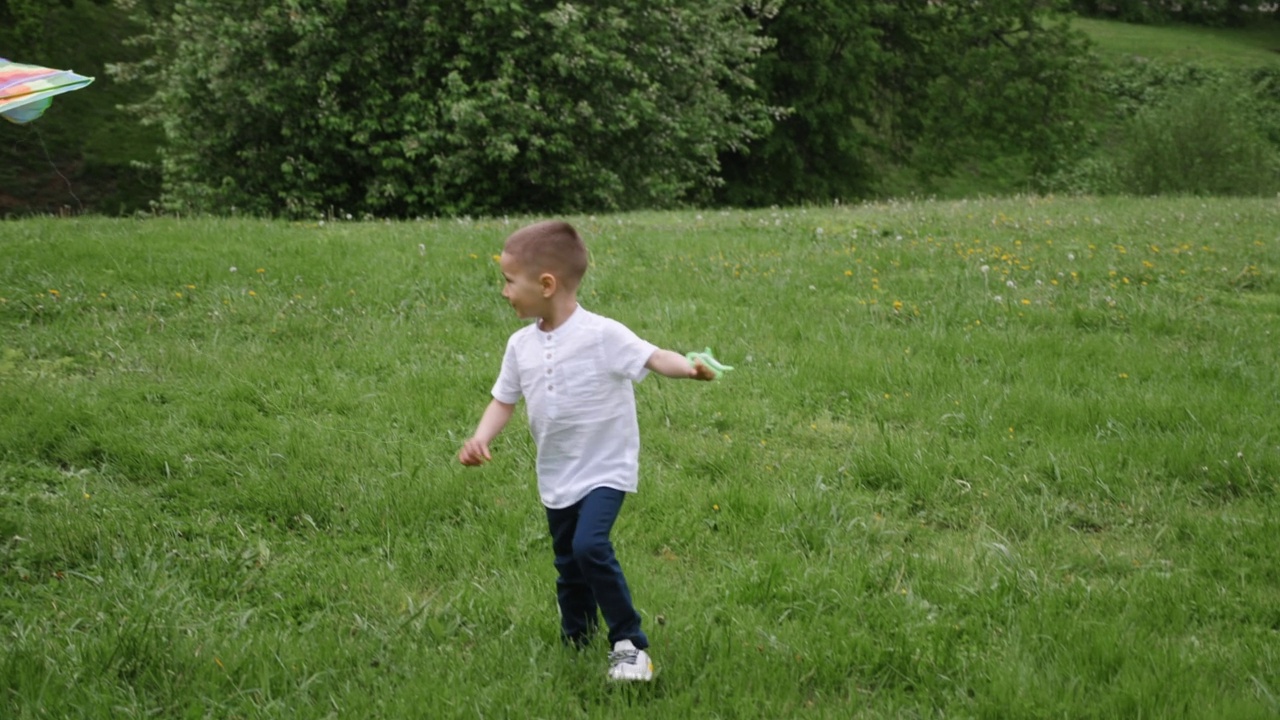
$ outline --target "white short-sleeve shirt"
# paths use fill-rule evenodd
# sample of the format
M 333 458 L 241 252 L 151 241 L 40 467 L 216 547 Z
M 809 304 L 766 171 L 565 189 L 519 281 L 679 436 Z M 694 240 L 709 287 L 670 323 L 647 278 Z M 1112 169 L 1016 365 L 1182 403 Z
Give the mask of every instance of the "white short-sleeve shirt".
M 639 435 L 633 386 L 647 375 L 646 363 L 658 347 L 641 339 L 621 323 L 577 307 L 565 322 L 550 332 L 543 332 L 536 322 L 513 333 L 508 342 L 500 373 L 491 393 L 496 400 L 514 405 L 523 396 L 537 452 L 538 489 L 544 506 L 555 509 L 571 506 L 596 487 L 608 487 L 632 493 L 638 488 Z

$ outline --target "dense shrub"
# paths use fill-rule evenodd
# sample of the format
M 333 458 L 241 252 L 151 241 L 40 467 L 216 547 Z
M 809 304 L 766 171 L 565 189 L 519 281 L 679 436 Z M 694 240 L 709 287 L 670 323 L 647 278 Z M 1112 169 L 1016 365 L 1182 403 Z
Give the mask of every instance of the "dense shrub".
M 705 193 L 717 178 L 718 154 L 768 130 L 767 107 L 751 94 L 750 66 L 765 43 L 757 21 L 731 0 L 662 0 L 573 4 L 548 0 L 474 0 L 347 3 L 343 0 L 185 0 L 150 26 L 156 54 L 148 64 L 121 69 L 154 83 L 158 92 L 141 110 L 167 131 L 164 166 L 166 204 L 173 208 L 306 215 L 332 209 L 381 215 L 449 214 L 656 207 Z
M 1123 191 L 1144 195 L 1179 194 L 1214 195 L 1265 195 L 1280 191 L 1280 152 L 1268 141 L 1254 115 L 1254 103 L 1248 95 L 1231 85 L 1216 84 L 1172 96 L 1164 102 L 1139 112 L 1121 130 L 1117 156 L 1118 177 Z
M 1183 63 L 1171 64 L 1131 60 L 1106 73 L 1098 83 L 1110 114 L 1099 123 L 1105 129 L 1084 159 L 1047 181 L 1051 189 L 1068 192 L 1141 194 L 1266 195 L 1280 191 L 1280 71 L 1269 69 L 1238 71 Z
M 947 175 L 964 162 L 1000 156 L 1021 158 L 1038 171 L 1054 166 L 1080 135 L 1088 79 L 1092 73 L 1085 40 L 1039 4 L 1013 0 L 992 0 L 980 3 L 852 3 L 839 0 L 788 0 L 764 28 L 776 44 L 764 53 L 757 67 L 757 80 L 769 103 L 790 110 L 770 135 L 750 144 L 750 152 L 725 156 L 726 185 L 720 200 L 737 206 L 864 197 L 881 189 L 887 167 L 905 167 L 922 177 Z

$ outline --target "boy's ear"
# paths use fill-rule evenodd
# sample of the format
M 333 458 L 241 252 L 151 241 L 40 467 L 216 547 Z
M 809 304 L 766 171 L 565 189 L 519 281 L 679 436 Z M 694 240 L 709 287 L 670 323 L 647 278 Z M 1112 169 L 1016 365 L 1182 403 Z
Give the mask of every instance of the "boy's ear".
M 556 277 L 550 273 L 542 273 L 538 279 L 544 297 L 551 297 L 555 292 L 558 285 L 558 281 Z

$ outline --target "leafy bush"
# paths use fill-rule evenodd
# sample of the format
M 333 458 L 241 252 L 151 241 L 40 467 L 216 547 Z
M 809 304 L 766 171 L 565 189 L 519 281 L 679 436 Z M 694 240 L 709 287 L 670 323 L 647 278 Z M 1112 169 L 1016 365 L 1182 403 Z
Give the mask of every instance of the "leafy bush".
M 1084 37 L 1022 0 L 992 0 L 980 3 L 853 3 L 840 0 L 788 0 L 774 17 L 765 21 L 765 32 L 776 41 L 757 65 L 757 79 L 769 103 L 790 110 L 769 136 L 751 143 L 749 154 L 731 153 L 724 157 L 726 184 L 720 200 L 735 206 L 865 197 L 883 189 L 891 167 L 924 178 L 949 174 L 965 162 L 990 159 L 993 146 L 1005 156 L 1022 158 L 1036 168 L 1052 167 L 1077 138 L 1085 107 L 1084 94 L 1091 73 Z
M 1214 84 L 1183 94 L 1175 95 L 1165 102 L 1138 113 L 1121 131 L 1117 167 L 1122 187 L 1129 192 L 1145 195 L 1176 194 L 1216 195 L 1262 195 L 1280 191 L 1280 151 L 1268 141 L 1252 114 L 1250 99 L 1233 86 Z
M 119 71 L 154 83 L 158 92 L 140 110 L 165 128 L 168 142 L 164 155 L 165 203 L 174 208 L 310 215 L 333 208 L 383 216 L 611 209 L 663 206 L 705 192 L 716 180 L 718 154 L 768 130 L 765 103 L 751 96 L 750 67 L 765 42 L 740 3 L 727 0 L 657 0 L 640 4 L 616 1 L 576 5 L 548 0 L 459 0 L 454 2 L 348 3 L 341 0 L 188 0 L 150 25 L 155 57 Z
M 1170 64 L 1131 60 L 1107 72 L 1098 83 L 1109 113 L 1098 122 L 1103 130 L 1084 159 L 1054 174 L 1046 183 L 1049 189 L 1074 193 L 1155 195 L 1160 194 L 1246 195 L 1270 194 L 1280 189 L 1280 72 L 1272 69 L 1237 71 L 1184 63 Z

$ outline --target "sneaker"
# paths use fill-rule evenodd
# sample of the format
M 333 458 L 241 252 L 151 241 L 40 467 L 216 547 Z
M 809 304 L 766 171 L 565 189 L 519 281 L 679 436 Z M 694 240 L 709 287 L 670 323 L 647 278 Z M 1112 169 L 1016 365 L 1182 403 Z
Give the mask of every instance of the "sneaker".
M 611 666 L 608 674 L 609 680 L 620 681 L 651 681 L 654 674 L 653 664 L 649 656 L 644 650 L 636 648 L 631 640 L 622 640 L 617 642 L 609 656 Z

